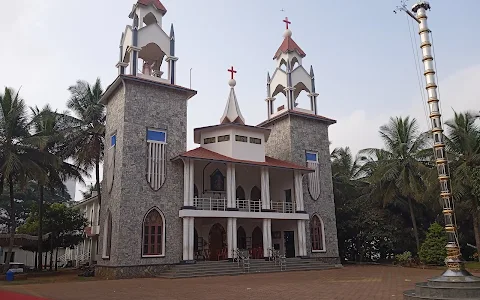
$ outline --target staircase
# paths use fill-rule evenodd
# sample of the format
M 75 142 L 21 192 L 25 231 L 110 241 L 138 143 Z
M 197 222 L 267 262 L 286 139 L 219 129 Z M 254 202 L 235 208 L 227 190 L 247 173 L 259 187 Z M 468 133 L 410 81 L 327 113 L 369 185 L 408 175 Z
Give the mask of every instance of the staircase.
M 288 258 L 286 261 L 286 265 L 282 266 L 278 263 L 276 264 L 272 261 L 267 261 L 260 259 L 249 259 L 250 265 L 248 270 L 243 268 L 237 262 L 221 261 L 216 261 L 198 262 L 195 264 L 184 264 L 176 265 L 164 273 L 156 277 L 167 278 L 185 278 L 194 277 L 238 275 L 245 274 L 266 273 L 292 271 L 322 270 L 336 268 L 339 266 L 323 263 L 313 259 Z

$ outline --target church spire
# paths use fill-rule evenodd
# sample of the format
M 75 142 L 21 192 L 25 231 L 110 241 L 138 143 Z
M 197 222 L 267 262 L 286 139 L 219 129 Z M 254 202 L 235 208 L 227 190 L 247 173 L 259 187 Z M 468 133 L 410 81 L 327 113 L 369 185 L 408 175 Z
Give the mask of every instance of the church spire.
M 226 70 L 231 73 L 231 78 L 229 81 L 229 86 L 231 87 L 224 113 L 220 121 L 221 124 L 230 123 L 245 124 L 245 121 L 241 113 L 236 97 L 234 88 L 236 84 L 234 77 L 234 74 L 238 72 L 232 66 L 231 69 Z
M 289 27 L 291 22 L 286 18 L 282 21 L 286 24 L 286 28 L 283 34 L 284 39 L 274 56 L 276 64 L 276 69 L 272 76 L 267 79 L 267 98 L 268 118 L 275 114 L 274 106 L 275 96 L 280 93 L 284 94 L 287 101 L 286 105 L 279 107 L 278 112 L 285 110 L 298 110 L 304 113 L 317 114 L 317 99 L 318 94 L 315 93 L 313 68 L 311 67 L 309 72 L 302 66 L 302 61 L 306 54 L 292 38 L 292 31 Z M 297 99 L 302 91 L 306 92 L 310 98 L 310 108 L 298 107 Z

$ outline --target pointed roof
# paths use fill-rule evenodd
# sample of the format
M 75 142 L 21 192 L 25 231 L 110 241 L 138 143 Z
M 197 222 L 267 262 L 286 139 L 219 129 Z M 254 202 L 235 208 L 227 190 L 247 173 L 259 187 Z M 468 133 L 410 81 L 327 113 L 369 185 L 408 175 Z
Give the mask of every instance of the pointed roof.
M 138 0 L 137 3 L 137 4 L 141 4 L 147 6 L 151 4 L 158 10 L 162 12 L 164 16 L 167 12 L 167 11 L 164 5 L 158 0 Z
M 282 53 L 297 52 L 301 57 L 305 57 L 306 53 L 297 45 L 291 37 L 291 35 L 286 35 L 283 42 L 282 43 L 275 54 L 273 58 L 273 59 L 277 59 Z
M 231 79 L 229 83 L 231 87 L 229 95 L 223 116 L 221 118 L 220 122 L 221 124 L 230 123 L 235 123 L 245 125 L 245 120 L 242 115 L 238 104 L 234 88 L 235 84 L 235 80 Z

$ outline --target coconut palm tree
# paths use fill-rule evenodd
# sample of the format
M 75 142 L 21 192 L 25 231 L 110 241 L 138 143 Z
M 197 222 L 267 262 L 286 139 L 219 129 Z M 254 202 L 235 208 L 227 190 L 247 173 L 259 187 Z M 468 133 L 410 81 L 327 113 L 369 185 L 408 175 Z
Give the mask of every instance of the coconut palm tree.
M 380 149 L 374 148 L 363 149 L 360 153 L 367 156 L 365 165 L 361 169 L 369 175 L 366 179 L 370 185 L 369 188 L 369 196 L 382 201 L 384 206 L 396 201 L 404 202 L 408 207 L 417 246 L 417 252 L 420 248 L 419 234 L 414 209 L 414 204 L 423 198 L 422 193 L 429 184 L 425 179 L 431 165 L 431 158 L 432 152 L 428 147 L 428 134 L 419 132 L 417 121 L 408 117 L 391 117 L 388 124 L 380 126 L 380 136 L 384 144 L 384 148 Z
M 459 200 L 467 202 L 470 209 L 476 243 L 477 251 L 480 251 L 480 231 L 479 233 L 480 219 L 479 213 L 480 205 L 480 177 L 477 175 L 480 169 L 480 128 L 476 122 L 480 117 L 478 114 L 471 112 L 458 113 L 454 111 L 454 117 L 445 123 L 447 132 L 446 141 L 447 149 L 452 166 L 452 180 L 454 197 Z
M 43 140 L 42 138 L 31 136 L 29 132 L 29 125 L 26 108 L 23 100 L 17 92 L 10 88 L 5 88 L 4 92 L 0 94 L 0 173 L 1 191 L 3 194 L 3 183 L 6 182 L 9 188 L 9 197 L 10 201 L 9 214 L 9 219 L 10 239 L 5 267 L 8 270 L 12 252 L 16 227 L 14 189 L 15 184 L 22 186 L 26 185 L 27 181 L 32 179 L 41 180 L 46 176 L 42 166 L 43 165 L 55 163 L 55 159 L 49 155 L 44 155 L 37 150 L 36 145 L 42 144 Z
M 38 146 L 38 150 L 46 154 L 48 153 L 54 155 L 58 161 L 55 165 L 49 164 L 41 165 L 47 175 L 38 181 L 39 191 L 39 201 L 38 206 L 39 212 L 38 241 L 37 247 L 38 259 L 38 270 L 42 270 L 42 247 L 43 225 L 44 195 L 45 188 L 54 189 L 59 189 L 65 192 L 65 187 L 63 182 L 67 179 L 73 178 L 83 182 L 82 175 L 86 173 L 76 166 L 65 161 L 66 157 L 62 157 L 62 149 L 64 146 L 64 134 L 71 126 L 71 122 L 69 122 L 69 117 L 53 110 L 47 105 L 40 110 L 38 107 L 30 108 L 32 113 L 32 119 L 31 123 L 33 128 L 34 137 L 41 137 L 44 142 Z
M 95 169 L 96 185 L 99 202 L 101 205 L 100 178 L 100 164 L 102 163 L 104 155 L 105 133 L 105 120 L 106 118 L 104 105 L 99 102 L 103 92 L 101 85 L 100 79 L 97 79 L 93 86 L 84 81 L 79 81 L 74 85 L 69 87 L 70 94 L 70 98 L 67 103 L 67 107 L 75 113 L 76 117 L 71 117 L 72 125 L 72 130 L 66 135 L 66 142 L 65 155 L 72 158 L 76 165 L 87 171 Z
M 357 182 L 354 180 L 358 177 L 360 169 L 359 159 L 353 157 L 349 147 L 341 148 L 341 147 L 333 150 L 331 154 L 332 177 L 333 181 L 336 204 L 340 205 L 350 198 L 355 197 L 357 189 Z

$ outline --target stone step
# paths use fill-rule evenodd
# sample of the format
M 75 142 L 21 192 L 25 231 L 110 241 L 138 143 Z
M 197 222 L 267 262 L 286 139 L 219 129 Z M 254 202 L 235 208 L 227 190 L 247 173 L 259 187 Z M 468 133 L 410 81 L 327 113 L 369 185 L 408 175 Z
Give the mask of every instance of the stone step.
M 415 294 L 421 297 L 438 297 L 448 299 L 456 299 L 460 297 L 470 299 L 480 299 L 480 287 L 470 286 L 466 287 L 432 286 L 430 283 L 424 282 L 422 283 L 417 283 L 415 289 Z
M 262 273 L 281 272 L 280 266 L 276 265 L 272 262 L 255 262 L 251 264 L 248 272 L 244 272 L 236 263 L 228 262 L 220 263 L 200 263 L 188 265 L 178 265 L 163 274 L 158 276 L 164 278 L 183 278 L 194 277 L 217 276 L 239 275 L 253 273 Z M 335 266 L 322 263 L 314 263 L 310 264 L 304 263 L 287 263 L 286 269 L 282 271 L 297 271 L 320 270 L 335 268 Z

